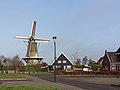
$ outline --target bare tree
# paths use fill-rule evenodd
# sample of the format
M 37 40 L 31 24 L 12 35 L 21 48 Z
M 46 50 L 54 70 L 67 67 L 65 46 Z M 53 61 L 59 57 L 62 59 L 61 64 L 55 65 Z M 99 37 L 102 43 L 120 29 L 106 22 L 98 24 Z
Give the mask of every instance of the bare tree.
M 14 56 L 11 62 L 11 65 L 13 69 L 19 71 L 20 69 L 24 64 L 20 59 L 18 55 Z
M 79 63 L 81 63 L 81 61 L 79 57 L 78 56 L 78 52 L 76 51 L 75 53 L 70 55 L 71 59 L 72 60 L 74 64 Z
M 6 57 L 3 55 L 1 55 L 0 58 L 0 65 L 9 66 L 11 65 L 11 62 L 12 58 L 10 57 Z
M 12 58 L 10 57 L 5 57 L 3 61 L 3 65 L 6 66 L 11 66 L 11 64 Z
M 81 59 L 77 58 L 77 60 L 75 62 L 76 65 L 80 65 L 81 63 Z

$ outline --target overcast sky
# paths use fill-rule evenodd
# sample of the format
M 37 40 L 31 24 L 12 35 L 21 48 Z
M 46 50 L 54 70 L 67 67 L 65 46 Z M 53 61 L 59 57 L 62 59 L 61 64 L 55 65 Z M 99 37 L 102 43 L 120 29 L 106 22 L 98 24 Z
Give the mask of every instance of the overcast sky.
M 36 37 L 39 38 L 47 38 L 51 40 L 50 43 L 46 44 L 41 44 L 39 48 L 39 52 L 40 56 L 44 57 L 44 59 L 47 63 L 51 63 L 53 59 L 53 43 L 52 38 L 53 36 L 57 36 L 57 54 L 58 56 L 60 52 L 64 52 L 70 59 L 70 55 L 75 53 L 76 52 L 78 53 L 78 57 L 82 59 L 84 56 L 88 56 L 90 58 L 94 60 L 98 60 L 100 57 L 104 55 L 104 51 L 106 50 L 111 51 L 115 51 L 119 48 L 120 44 L 120 0 L 0 0 L 0 51 L 0 55 L 10 56 L 11 57 L 17 54 L 19 54 L 21 58 L 25 56 L 26 52 L 26 47 L 23 41 L 16 40 L 13 38 L 15 35 L 26 36 L 30 36 L 31 26 L 33 20 L 37 20 Z

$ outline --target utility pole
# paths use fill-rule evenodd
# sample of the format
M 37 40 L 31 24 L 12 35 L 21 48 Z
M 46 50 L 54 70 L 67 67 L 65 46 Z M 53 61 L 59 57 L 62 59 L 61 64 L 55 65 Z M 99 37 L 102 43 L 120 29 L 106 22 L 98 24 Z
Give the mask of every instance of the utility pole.
M 53 50 L 54 56 L 54 63 L 56 59 L 56 41 L 57 37 L 55 35 L 53 38 L 52 36 L 54 47 L 54 52 Z M 54 82 L 56 82 L 56 64 L 54 67 Z

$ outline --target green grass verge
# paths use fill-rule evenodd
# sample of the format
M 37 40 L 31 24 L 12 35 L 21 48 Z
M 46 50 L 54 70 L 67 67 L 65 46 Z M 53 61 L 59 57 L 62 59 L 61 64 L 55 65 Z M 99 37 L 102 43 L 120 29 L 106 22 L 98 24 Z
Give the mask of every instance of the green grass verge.
M 5 73 L 6 74 L 1 73 L 0 75 L 0 79 L 10 79 L 14 80 L 23 79 L 27 80 L 30 79 L 29 77 L 22 74 L 12 73 L 11 74 Z
M 0 90 L 60 90 L 58 89 L 53 87 L 41 86 L 13 86 L 15 87 L 7 86 L 2 86 L 1 85 Z

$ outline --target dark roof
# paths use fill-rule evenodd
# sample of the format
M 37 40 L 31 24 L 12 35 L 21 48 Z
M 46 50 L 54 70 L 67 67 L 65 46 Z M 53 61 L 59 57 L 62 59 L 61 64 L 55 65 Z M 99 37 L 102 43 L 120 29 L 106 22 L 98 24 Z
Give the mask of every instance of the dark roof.
M 116 52 L 116 53 L 120 53 L 120 46 L 119 48 Z
M 116 62 L 117 60 L 117 55 L 119 55 L 120 53 L 120 48 L 115 52 L 107 52 L 107 50 L 105 50 L 105 55 L 98 60 L 97 63 L 100 64 L 103 60 L 105 56 L 106 55 L 109 61 Z
M 53 61 L 52 65 L 58 60 L 62 59 L 62 60 L 66 59 L 67 60 L 73 65 L 73 64 L 67 56 L 62 52 L 61 52 L 54 62 Z
M 116 57 L 115 52 L 107 52 L 110 60 L 115 61 L 116 59 Z

